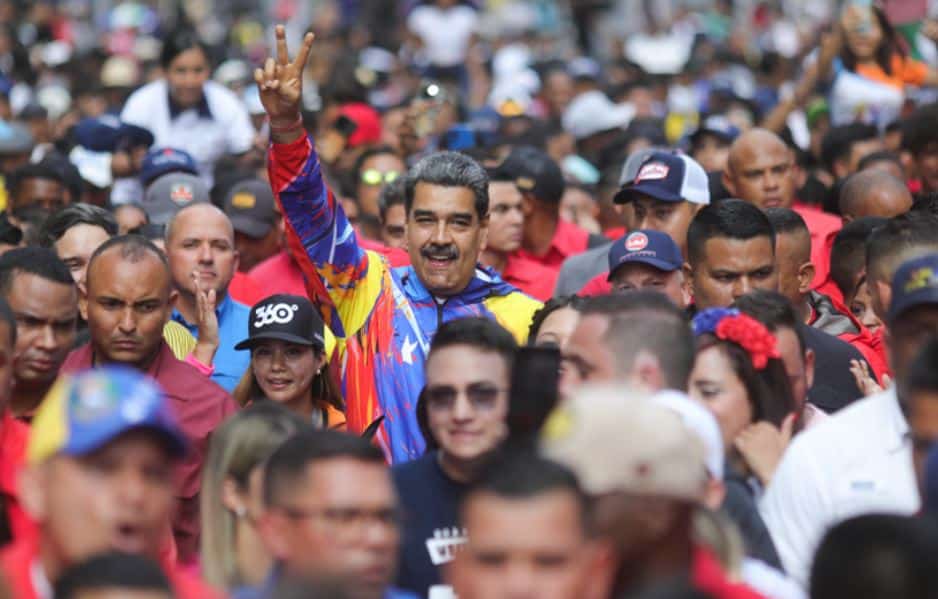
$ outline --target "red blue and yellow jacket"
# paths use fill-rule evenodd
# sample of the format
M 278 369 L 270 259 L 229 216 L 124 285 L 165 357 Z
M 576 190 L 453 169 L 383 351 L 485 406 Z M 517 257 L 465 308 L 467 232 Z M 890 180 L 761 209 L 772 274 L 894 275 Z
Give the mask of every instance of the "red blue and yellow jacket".
M 416 417 L 416 402 L 424 383 L 423 367 L 432 337 L 441 323 L 467 316 L 487 316 L 495 319 L 523 344 L 533 314 L 541 304 L 503 281 L 495 272 L 480 266 L 465 291 L 440 303 L 427 291 L 411 266 L 392 268 L 380 254 L 362 249 L 340 204 L 324 182 L 311 138 L 302 137 L 290 144 L 271 144 L 268 161 L 271 184 L 286 221 L 289 243 L 307 280 L 309 295 L 322 309 L 324 320 L 340 341 L 338 345 L 349 432 L 361 432 L 382 415 L 384 420 L 376 436 L 390 462 L 403 462 L 423 455 L 424 443 Z

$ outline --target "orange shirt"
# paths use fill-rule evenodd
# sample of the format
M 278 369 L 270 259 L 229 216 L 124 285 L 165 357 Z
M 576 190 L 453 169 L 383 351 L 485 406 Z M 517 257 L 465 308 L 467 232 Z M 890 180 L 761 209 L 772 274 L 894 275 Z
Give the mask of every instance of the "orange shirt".
M 906 56 L 894 54 L 890 63 L 892 74 L 887 74 L 878 63 L 866 64 L 858 64 L 855 70 L 857 74 L 874 81 L 900 89 L 906 85 L 923 86 L 929 71 L 928 66 L 924 63 Z

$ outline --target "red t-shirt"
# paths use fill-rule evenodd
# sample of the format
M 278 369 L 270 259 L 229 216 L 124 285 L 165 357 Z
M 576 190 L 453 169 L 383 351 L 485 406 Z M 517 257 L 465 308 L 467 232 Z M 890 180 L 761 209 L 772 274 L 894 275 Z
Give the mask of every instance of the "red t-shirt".
M 301 270 L 288 252 L 283 251 L 257 264 L 249 273 L 250 277 L 263 289 L 270 295 L 277 294 L 288 294 L 306 296 L 306 283 Z
M 517 251 L 518 255 L 558 271 L 566 258 L 583 252 L 588 249 L 589 235 L 587 231 L 560 218 L 557 223 L 556 229 L 549 248 L 543 256 L 536 256 L 522 249 Z
M 228 287 L 228 294 L 232 299 L 249 307 L 254 305 L 261 300 L 270 295 L 260 286 L 246 273 L 236 271 Z
M 505 269 L 501 275 L 503 280 L 514 286 L 535 299 L 545 302 L 551 298 L 559 271 L 545 266 L 541 264 L 518 255 L 513 254 L 508 257 Z
M 32 521 L 22 508 L 19 501 L 17 479 L 19 471 L 25 462 L 25 456 L 29 432 L 28 426 L 14 418 L 7 408 L 0 417 L 0 492 L 4 499 L 12 535 L 14 540 L 19 540 L 34 530 L 34 525 Z

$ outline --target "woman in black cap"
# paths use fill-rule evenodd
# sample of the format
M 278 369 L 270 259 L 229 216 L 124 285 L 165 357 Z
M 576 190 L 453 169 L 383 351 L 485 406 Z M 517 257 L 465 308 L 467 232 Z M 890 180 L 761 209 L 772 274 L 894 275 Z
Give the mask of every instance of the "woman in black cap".
M 234 399 L 242 406 L 261 400 L 269 400 L 281 404 L 321 427 L 345 430 L 344 404 L 339 389 L 328 372 L 324 323 L 307 297 L 279 294 L 266 298 L 252 307 L 249 322 L 248 338 L 237 344 L 236 350 L 251 350 L 251 366 L 233 392 Z

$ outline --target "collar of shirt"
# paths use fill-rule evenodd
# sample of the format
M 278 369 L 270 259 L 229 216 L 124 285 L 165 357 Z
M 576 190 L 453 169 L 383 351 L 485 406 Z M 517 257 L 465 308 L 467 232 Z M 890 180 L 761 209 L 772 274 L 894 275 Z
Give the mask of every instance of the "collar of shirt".
M 185 108 L 178 105 L 172 97 L 171 93 L 167 91 L 168 104 L 170 117 L 171 120 L 175 119 L 181 114 L 186 111 L 194 108 L 199 116 L 213 121 L 214 117 L 210 109 L 204 89 L 201 98 L 198 104 L 194 107 Z

